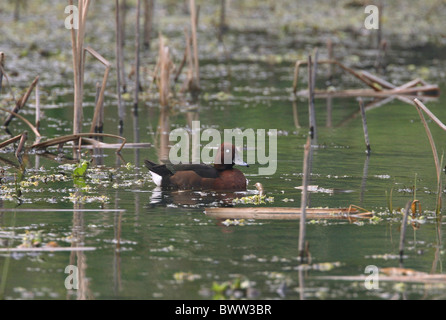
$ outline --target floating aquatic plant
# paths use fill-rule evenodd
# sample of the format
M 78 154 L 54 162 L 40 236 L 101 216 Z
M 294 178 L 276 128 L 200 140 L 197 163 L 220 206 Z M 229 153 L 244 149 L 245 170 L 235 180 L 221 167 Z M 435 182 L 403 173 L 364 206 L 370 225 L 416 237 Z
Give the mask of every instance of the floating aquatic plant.
M 213 298 L 214 300 L 233 299 L 252 298 L 256 296 L 257 294 L 256 290 L 253 287 L 253 283 L 246 278 L 241 276 L 237 276 L 234 280 L 222 282 L 223 283 L 214 282 L 211 289 L 215 293 Z
M 248 196 L 234 199 L 233 202 L 235 204 L 239 203 L 246 204 L 255 204 L 253 205 L 265 204 L 268 202 L 274 202 L 274 197 L 267 197 L 266 195 L 262 195 L 260 194 L 258 195 Z
M 201 276 L 198 274 L 194 274 L 190 272 L 176 272 L 173 276 L 176 281 L 180 283 L 182 283 L 185 281 L 193 281 L 199 279 L 201 279 Z
M 89 166 L 89 161 L 83 160 L 85 161 L 81 161 L 75 168 L 72 175 L 73 175 L 74 178 L 83 177 L 85 177 L 87 170 Z
M 226 226 L 237 225 L 244 226 L 245 224 L 245 219 L 227 219 L 221 223 Z

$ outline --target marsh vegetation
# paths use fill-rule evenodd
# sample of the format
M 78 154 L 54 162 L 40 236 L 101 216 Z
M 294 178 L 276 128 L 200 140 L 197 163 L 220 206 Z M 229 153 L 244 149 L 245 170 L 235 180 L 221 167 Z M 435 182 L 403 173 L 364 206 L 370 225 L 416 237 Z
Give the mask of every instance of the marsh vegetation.
M 383 6 L 380 30 L 364 29 L 364 3 L 360 1 L 172 1 L 168 0 L 52 1 L 3 1 L 0 5 L 0 109 L 4 118 L 0 141 L 0 298 L 7 299 L 445 299 L 443 194 L 446 103 L 443 93 L 446 87 L 446 37 L 444 28 L 445 4 L 441 1 L 393 1 Z M 144 165 L 144 158 L 160 163 L 169 159 L 169 133 L 177 128 L 192 128 L 192 121 L 200 121 L 201 129 L 277 129 L 277 171 L 272 175 L 260 175 L 257 162 L 242 170 L 249 181 L 246 192 L 189 191 L 179 192 L 158 190 Z M 81 15 L 78 29 L 65 29 L 66 5 L 76 5 Z M 370 290 L 364 283 L 367 265 L 380 268 L 380 287 Z M 66 266 L 77 265 L 79 287 L 67 289 L 64 282 Z M 228 209 L 234 209 L 230 215 L 214 216 Z M 256 209 L 270 215 L 259 218 Z M 245 210 L 250 216 L 233 215 Z

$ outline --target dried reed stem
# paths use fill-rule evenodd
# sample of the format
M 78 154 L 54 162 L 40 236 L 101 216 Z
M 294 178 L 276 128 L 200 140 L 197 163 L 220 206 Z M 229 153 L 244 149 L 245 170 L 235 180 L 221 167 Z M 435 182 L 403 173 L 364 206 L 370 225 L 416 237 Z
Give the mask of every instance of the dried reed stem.
M 125 23 L 127 11 L 127 4 L 126 0 L 123 0 L 121 4 L 119 4 L 119 0 L 116 0 L 116 25 L 117 33 L 116 37 L 117 45 L 117 50 L 119 50 L 119 54 L 117 54 L 117 63 L 119 67 L 117 70 L 119 70 L 120 84 L 119 90 L 122 90 L 123 92 L 127 92 L 127 88 L 125 71 L 124 64 L 124 53 L 123 53 L 125 41 Z
M 27 119 L 16 113 L 12 111 L 5 109 L 1 107 L 0 106 L 0 110 L 7 112 L 13 115 L 21 120 L 30 127 L 33 132 L 35 133 L 36 137 L 40 137 L 40 133 L 39 132 Z
M 137 0 L 136 16 L 135 37 L 135 78 L 134 101 L 134 113 L 136 114 L 137 112 L 139 100 L 140 77 L 139 75 L 140 63 L 140 9 L 141 5 L 140 4 L 140 0 Z
M 226 0 L 220 0 L 220 19 L 219 26 L 218 41 L 221 42 L 223 41 L 223 36 L 227 28 L 226 19 Z
M 2 87 L 3 75 L 4 59 L 4 53 L 2 52 L 0 52 L 0 95 L 1 93 Z
M 35 115 L 35 126 L 37 130 L 39 130 L 40 124 L 40 98 L 39 85 L 37 82 L 35 89 L 35 110 L 36 108 Z
M 357 78 L 376 91 L 380 91 L 383 89 L 377 85 L 374 81 L 370 79 L 361 72 L 355 70 L 344 65 L 336 60 L 319 60 L 318 63 L 321 64 L 333 64 L 338 66 L 345 71 L 351 74 Z M 293 85 L 293 93 L 295 94 L 297 93 L 298 79 L 300 66 L 309 63 L 303 60 L 298 60 L 295 64 L 294 72 Z
M 333 44 L 331 39 L 328 39 L 326 45 L 327 45 L 328 57 L 329 60 L 333 60 Z M 328 69 L 328 81 L 331 81 L 333 77 L 333 71 L 332 64 L 329 64 Z
M 198 55 L 197 32 L 197 8 L 196 10 L 195 0 L 190 0 L 189 5 L 190 5 L 191 27 L 191 37 L 193 48 L 193 72 L 194 76 L 193 87 L 195 89 L 199 89 L 200 87 L 199 64 Z
M 16 150 L 15 156 L 21 161 L 20 155 L 24 147 L 25 143 L 27 139 L 28 133 L 26 131 L 21 134 L 20 139 L 18 146 Z
M 400 262 L 401 264 L 403 260 L 404 246 L 405 238 L 407 223 L 409 212 L 410 206 L 411 208 L 412 201 L 408 201 L 405 207 L 404 212 L 403 220 L 402 222 L 400 235 L 399 252 L 400 258 Z
M 426 108 L 422 102 L 417 99 L 414 99 L 415 104 L 417 108 L 420 118 L 421 119 L 430 143 L 434 159 L 437 176 L 437 181 L 440 179 L 441 175 L 441 171 L 440 164 L 436 147 L 431 133 L 423 114 L 421 111 L 422 110 L 436 123 L 444 130 L 446 130 L 446 126 L 432 113 L 431 113 L 429 109 Z
M 149 50 L 150 46 L 152 29 L 154 5 L 154 0 L 144 0 L 144 36 L 143 34 L 144 42 L 144 48 Z
M 360 98 L 359 102 L 362 120 L 364 135 L 366 147 L 366 151 L 367 155 L 370 155 L 371 151 L 370 143 L 369 140 L 367 123 L 366 118 L 365 111 L 362 98 L 361 100 Z
M 29 98 L 33 89 L 34 89 L 37 84 L 39 80 L 39 76 L 37 76 L 31 84 L 30 86 L 22 97 L 17 101 L 15 106 L 11 114 L 8 116 L 3 125 L 6 128 L 14 117 L 19 111 L 25 105 Z
M 100 116 L 101 111 L 103 111 L 103 105 L 106 85 L 108 78 L 111 65 L 112 64 L 101 55 L 93 49 L 90 47 L 86 47 L 84 52 L 88 52 L 95 58 L 105 66 L 105 70 L 102 82 L 101 87 L 95 108 L 95 110 L 92 122 L 90 129 L 90 133 L 94 132 L 94 130 Z
M 315 139 L 316 135 L 315 110 L 314 112 L 314 86 L 313 88 L 314 83 L 313 79 L 314 75 L 312 68 L 312 59 L 310 54 L 308 57 L 308 100 L 309 106 L 308 104 L 309 116 L 309 124 L 310 136 L 312 141 Z
M 14 137 L 0 143 L 0 149 L 5 147 L 12 143 L 13 143 L 21 139 L 22 134 L 18 135 Z
M 301 198 L 301 216 L 299 234 L 299 243 L 298 247 L 299 255 L 300 260 L 303 261 L 308 254 L 305 249 L 306 245 L 305 243 L 306 231 L 306 219 L 307 199 L 308 189 L 307 191 L 308 183 L 308 179 L 310 174 L 309 165 L 309 157 L 311 146 L 311 140 L 309 136 L 305 145 L 304 151 L 303 172 L 303 177 L 302 186 L 303 186 Z
M 15 97 L 15 96 L 10 84 L 9 79 L 4 69 L 4 66 L 5 56 L 3 52 L 0 52 L 0 91 L 0 95 L 1 93 L 2 83 L 3 77 L 5 78 L 11 94 L 14 101 L 16 100 Z
M 118 107 L 118 111 L 119 123 L 118 125 L 120 134 L 122 134 L 124 122 L 125 112 L 121 92 L 121 76 L 123 56 L 122 47 L 122 42 L 121 38 L 122 34 L 121 27 L 122 27 L 120 13 L 120 9 L 119 0 L 115 0 L 115 7 L 116 13 L 115 11 L 116 36 L 115 55 L 116 53 L 117 85 Z
M 92 137 L 97 136 L 104 137 L 108 137 L 120 139 L 124 142 L 120 145 L 116 152 L 119 153 L 122 149 L 126 143 L 126 139 L 123 137 L 115 135 L 102 133 L 78 133 L 80 134 L 76 134 L 58 137 L 42 142 L 36 143 L 31 146 L 31 148 L 40 149 L 44 149 L 50 146 L 56 145 L 60 145 L 70 141 L 78 141 L 80 142 L 83 137 Z
M 442 184 L 441 177 L 441 164 L 438 157 L 438 153 L 436 148 L 435 143 L 429 128 L 423 114 L 421 110 L 422 110 L 438 125 L 444 130 L 446 130 L 446 126 L 425 106 L 422 102 L 417 99 L 414 99 L 414 102 L 420 117 L 423 123 L 432 151 L 434 159 L 436 169 L 437 179 L 437 198 L 436 213 L 439 214 L 441 207 Z
M 79 30 L 71 29 L 71 35 L 73 58 L 74 84 L 74 104 L 73 127 L 73 133 L 75 134 L 81 132 L 83 113 L 83 97 L 84 75 L 84 54 L 83 49 L 85 33 L 86 18 L 91 0 L 78 0 L 79 26 Z M 73 1 L 71 0 L 68 2 L 73 6 Z
M 160 103 L 163 107 L 168 106 L 170 91 L 170 76 L 171 62 L 169 52 L 169 48 L 164 45 L 164 39 L 160 34 L 159 47 L 159 67 L 160 71 L 159 84 L 159 89 Z

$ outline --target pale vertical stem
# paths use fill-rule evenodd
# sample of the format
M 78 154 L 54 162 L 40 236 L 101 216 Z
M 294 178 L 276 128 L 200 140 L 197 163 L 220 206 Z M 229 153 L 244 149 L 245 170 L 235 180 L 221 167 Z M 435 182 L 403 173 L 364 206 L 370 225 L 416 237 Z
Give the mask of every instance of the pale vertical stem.
M 25 130 L 25 132 L 23 132 L 20 138 L 20 140 L 15 154 L 16 156 L 17 157 L 21 163 L 21 159 L 20 155 L 24 147 L 25 143 L 27 139 L 28 134 Z
M 362 119 L 364 135 L 366 147 L 366 151 L 367 155 L 370 155 L 371 151 L 371 150 L 368 133 L 367 123 L 366 118 L 365 111 L 362 99 L 360 99 L 359 102 L 361 115 Z
M 441 174 L 441 170 L 438 157 L 438 153 L 431 133 L 423 114 L 421 110 L 422 108 L 426 113 L 430 116 L 431 113 L 426 112 L 428 110 L 418 99 L 414 99 L 415 104 L 416 104 L 419 115 L 425 129 L 432 151 L 434 159 L 437 177 L 437 182 L 440 178 Z M 435 120 L 431 117 L 431 119 Z
M 195 82 L 198 88 L 200 86 L 199 75 L 199 68 L 198 55 L 197 34 L 197 26 L 196 19 L 197 15 L 196 11 L 195 0 L 190 0 L 191 25 L 192 40 L 193 48 L 193 54 L 194 70 Z
M 316 118 L 314 100 L 314 95 L 316 84 L 316 77 L 318 58 L 318 49 L 316 48 L 314 52 L 314 58 L 312 70 L 311 85 L 311 92 L 310 96 L 311 98 L 311 103 L 310 105 L 312 109 L 311 116 L 311 117 L 313 140 L 312 142 L 316 141 L 317 137 L 317 133 Z
M 378 5 L 379 12 L 378 16 L 379 24 L 378 22 L 377 39 L 377 46 L 378 50 L 380 50 L 382 35 L 383 21 L 382 17 L 383 13 L 383 8 L 384 6 L 383 1 L 380 1 Z
M 314 141 L 316 137 L 315 118 L 314 102 L 313 83 L 313 77 L 314 75 L 312 70 L 313 66 L 311 56 L 310 54 L 308 57 L 308 91 L 309 113 L 309 125 L 311 141 L 313 142 Z
M 0 95 L 1 93 L 2 88 L 3 74 L 4 58 L 4 53 L 2 52 L 0 52 Z
M 134 102 L 134 111 L 136 114 L 138 107 L 139 97 L 139 84 L 140 86 L 139 77 L 140 55 L 139 53 L 140 49 L 140 0 L 137 0 L 136 17 L 135 43 L 135 81 Z
M 331 60 L 333 59 L 333 43 L 331 39 L 330 39 L 328 40 L 327 41 L 327 47 L 328 55 L 328 59 Z M 331 81 L 333 76 L 333 68 L 331 63 L 329 63 L 328 66 L 328 81 Z
M 35 126 L 37 130 L 39 130 L 40 124 L 40 96 L 39 89 L 39 85 L 37 82 L 35 89 L 35 109 L 36 107 L 35 114 Z
M 144 48 L 149 49 L 150 47 L 152 29 L 154 4 L 154 0 L 145 0 L 144 3 Z
M 224 0 L 220 0 L 220 18 L 219 33 L 218 38 L 219 42 L 222 42 L 223 39 L 223 35 L 226 27 L 226 1 Z
M 403 219 L 401 227 L 400 240 L 399 247 L 400 263 L 404 262 L 403 261 L 404 246 L 406 229 L 407 225 L 408 216 L 410 207 L 411 207 L 412 201 L 408 201 L 405 208 L 404 213 Z
M 127 1 L 123 0 L 121 5 L 120 3 L 119 8 L 119 31 L 118 29 L 120 39 L 119 42 L 119 49 L 121 53 L 119 56 L 120 75 L 121 85 L 123 92 L 127 92 L 127 85 L 124 64 L 124 54 L 125 34 L 125 30 L 127 10 Z
M 74 134 L 78 133 L 77 125 L 78 111 L 78 101 L 80 97 L 79 93 L 78 72 L 78 67 L 77 67 L 79 63 L 78 61 L 77 48 L 77 33 L 74 28 L 71 28 L 71 39 L 72 45 L 73 63 L 74 85 L 74 103 L 73 107 L 74 111 L 73 122 L 73 132 Z M 73 5 L 73 0 L 70 0 L 68 4 Z
M 160 99 L 160 104 L 164 107 L 168 106 L 168 102 L 170 89 L 170 66 L 171 62 L 170 59 L 169 48 L 164 45 L 164 39 L 160 34 L 160 42 L 159 55 L 160 77 L 159 91 Z
M 121 134 L 123 130 L 124 120 L 124 109 L 121 92 L 121 75 L 122 69 L 121 71 L 122 66 L 121 62 L 123 58 L 122 55 L 122 38 L 121 40 L 122 34 L 121 27 L 122 27 L 121 23 L 120 10 L 119 0 L 115 1 L 116 12 L 115 16 L 116 22 L 115 20 L 116 28 L 116 44 L 115 48 L 116 60 L 117 89 L 118 101 L 118 112 L 119 122 L 118 129 Z
M 304 151 L 303 168 L 302 190 L 301 201 L 301 214 L 299 234 L 299 243 L 298 248 L 300 260 L 304 260 L 305 250 L 306 244 L 305 246 L 306 230 L 306 214 L 308 187 L 308 179 L 310 174 L 309 169 L 309 156 L 311 145 L 311 140 L 309 136 L 305 145 Z

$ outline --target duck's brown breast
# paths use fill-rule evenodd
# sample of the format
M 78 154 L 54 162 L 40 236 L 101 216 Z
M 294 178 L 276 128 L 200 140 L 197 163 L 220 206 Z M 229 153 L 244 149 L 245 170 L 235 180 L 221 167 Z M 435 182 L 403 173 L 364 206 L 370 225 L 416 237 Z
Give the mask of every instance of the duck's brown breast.
M 240 170 L 236 169 L 229 169 L 231 170 L 226 170 L 219 172 L 219 177 L 214 180 L 212 189 L 217 190 L 242 190 L 240 191 L 246 190 L 246 179 L 244 175 Z

